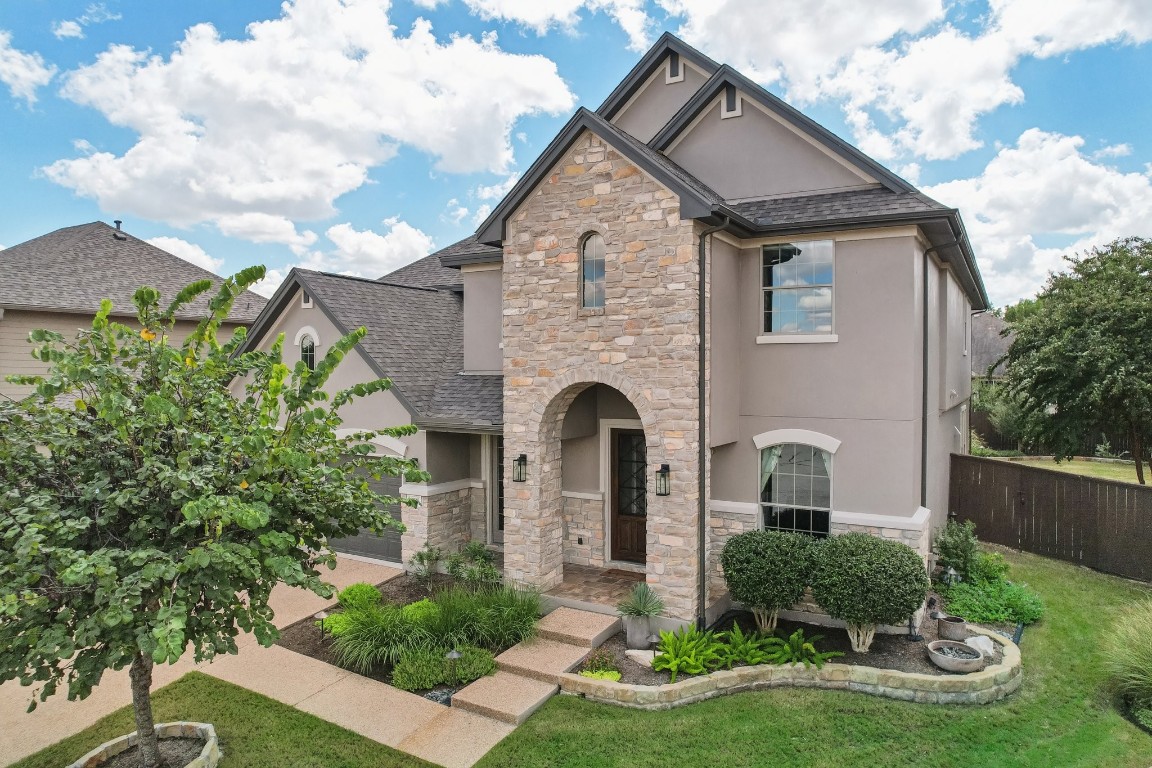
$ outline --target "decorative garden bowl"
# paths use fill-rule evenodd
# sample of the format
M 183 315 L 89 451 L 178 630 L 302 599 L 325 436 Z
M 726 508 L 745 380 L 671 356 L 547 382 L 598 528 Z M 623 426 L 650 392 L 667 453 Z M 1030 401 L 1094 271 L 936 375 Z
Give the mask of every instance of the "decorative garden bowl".
M 981 652 L 963 643 L 947 640 L 936 640 L 927 645 L 930 660 L 937 666 L 949 672 L 962 673 L 967 673 L 979 671 L 985 667 L 985 659 Z
M 964 618 L 955 616 L 943 616 L 938 619 L 938 633 L 940 638 L 945 640 L 962 641 L 967 638 L 968 634 L 966 626 L 966 622 Z

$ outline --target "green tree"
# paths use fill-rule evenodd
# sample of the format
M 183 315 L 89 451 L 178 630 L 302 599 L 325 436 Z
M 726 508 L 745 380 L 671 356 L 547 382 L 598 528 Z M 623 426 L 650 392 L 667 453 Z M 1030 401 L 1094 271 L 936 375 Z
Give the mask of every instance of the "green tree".
M 1022 299 L 1015 304 L 1003 308 L 1002 313 L 1003 319 L 1009 323 L 1016 323 L 1036 313 L 1041 307 L 1041 298 L 1034 298 L 1032 299 Z
M 1038 306 L 1011 324 L 1016 335 L 1008 354 L 1007 372 L 1008 392 L 1020 406 L 1032 438 L 1052 449 L 1057 458 L 1070 458 L 1083 443 L 1102 428 L 1129 433 L 1139 481 L 1144 483 L 1142 442 L 1152 418 L 1152 351 L 1147 342 L 1152 336 L 1152 241 L 1127 237 L 1078 257 L 1068 257 L 1068 271 L 1052 275 L 1037 299 Z
M 416 427 L 405 426 L 338 438 L 339 409 L 350 401 L 389 388 L 388 380 L 359 384 L 329 398 L 323 387 L 337 365 L 365 334 L 363 327 L 340 340 L 312 372 L 301 362 L 291 369 L 281 361 L 282 336 L 269 352 L 240 352 L 243 329 L 222 345 L 216 335 L 236 296 L 265 274 L 263 267 L 252 267 L 224 281 L 205 318 L 181 346 L 170 341 L 177 311 L 213 285 L 207 280 L 189 285 L 162 311 L 158 291 L 144 286 L 134 296 L 140 331 L 110 320 L 111 303 L 105 300 L 90 329 L 71 340 L 44 329 L 32 332 L 33 356 L 49 364 L 46 376 L 10 378 L 37 387 L 32 396 L 0 405 L 0 623 L 0 678 L 38 686 L 29 709 L 66 685 L 69 699 L 86 697 L 108 669 L 129 668 L 142 768 L 160 765 L 149 697 L 154 663 L 174 663 L 189 649 L 198 661 L 237 651 L 236 636 L 251 631 L 264 646 L 278 638 L 268 597 L 278 582 L 331 597 L 319 568 L 336 566 L 328 541 L 367 528 L 379 531 L 395 524 L 379 505 L 396 501 L 376 495 L 365 481 L 368 476 L 403 475 L 416 482 L 427 478 L 412 461 L 372 455 L 368 440 L 379 434 L 410 436 Z

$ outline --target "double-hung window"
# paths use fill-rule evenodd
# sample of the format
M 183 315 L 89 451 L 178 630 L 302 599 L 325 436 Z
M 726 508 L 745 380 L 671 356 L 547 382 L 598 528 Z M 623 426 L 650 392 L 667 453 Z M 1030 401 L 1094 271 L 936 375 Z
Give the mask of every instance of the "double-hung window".
M 834 242 L 829 239 L 762 246 L 762 333 L 766 335 L 827 336 L 833 334 L 834 252 Z
M 769 446 L 761 450 L 761 504 L 764 528 L 769 529 L 812 534 L 822 538 L 830 533 L 831 498 L 831 453 L 822 449 L 808 444 L 788 443 Z

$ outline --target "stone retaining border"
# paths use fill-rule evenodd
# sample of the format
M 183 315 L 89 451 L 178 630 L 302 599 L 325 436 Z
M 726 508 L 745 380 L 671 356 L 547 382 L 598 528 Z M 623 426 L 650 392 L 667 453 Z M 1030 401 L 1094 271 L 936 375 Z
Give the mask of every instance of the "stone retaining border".
M 719 671 L 659 686 L 633 685 L 587 678 L 569 673 L 559 675 L 560 692 L 614 705 L 647 710 L 663 710 L 731 693 L 778 687 L 805 687 L 857 691 L 873 695 L 921 703 L 946 704 L 984 704 L 999 700 L 1016 691 L 1023 681 L 1020 649 L 1009 639 L 989 630 L 969 625 L 969 632 L 989 637 L 1002 646 L 1003 660 L 975 673 L 935 675 L 903 672 L 856 665 L 826 663 L 822 669 L 806 668 L 802 665 L 759 665 Z
M 210 724 L 189 722 L 157 723 L 155 729 L 160 739 L 166 738 L 181 737 L 202 739 L 206 742 L 199 756 L 189 763 L 183 768 L 216 768 L 222 756 L 214 727 Z M 68 766 L 68 768 L 96 768 L 112 757 L 136 745 L 139 739 L 135 731 L 130 734 L 116 738 L 99 746 Z

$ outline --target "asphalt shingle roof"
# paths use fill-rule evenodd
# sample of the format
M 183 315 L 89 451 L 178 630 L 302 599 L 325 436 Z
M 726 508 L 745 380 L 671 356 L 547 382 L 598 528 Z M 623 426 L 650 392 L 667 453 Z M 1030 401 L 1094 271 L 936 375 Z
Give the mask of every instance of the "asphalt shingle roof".
M 809 224 L 856 219 L 869 219 L 881 216 L 913 215 L 937 211 L 945 212 L 951 209 L 919 193 L 900 193 L 883 187 L 869 189 L 810 195 L 800 195 L 759 200 L 730 203 L 730 207 L 743 217 L 761 227 Z
M 401 398 L 424 420 L 446 420 L 471 423 L 500 423 L 502 408 L 502 377 L 460 375 L 463 368 L 463 314 L 462 297 L 454 291 L 408 286 L 305 270 L 296 270 L 299 279 L 328 312 L 348 331 L 363 325 L 369 332 L 359 346 L 394 384 Z
M 133 294 L 142 285 L 149 285 L 160 290 L 162 306 L 187 284 L 207 278 L 218 284 L 221 277 L 100 221 L 87 224 L 63 228 L 0 251 L 0 305 L 48 311 L 95 313 L 104 298 L 112 299 L 115 315 L 134 316 Z M 229 320 L 242 323 L 252 323 L 267 302 L 265 298 L 249 291 L 237 298 Z M 185 319 L 202 318 L 215 291 L 209 291 L 187 306 L 178 316 Z
M 462 288 L 462 279 L 460 271 L 442 266 L 440 260 L 441 255 L 452 250 L 465 241 L 461 242 L 411 263 L 381 277 L 378 282 L 425 288 Z
M 973 315 L 971 327 L 972 375 L 981 377 L 989 375 L 989 369 L 996 364 L 991 376 L 1004 376 L 1006 367 L 1004 363 L 997 364 L 1007 353 L 1013 339 L 1013 334 L 1001 335 L 1008 327 L 1007 322 L 1002 318 L 990 312 Z

